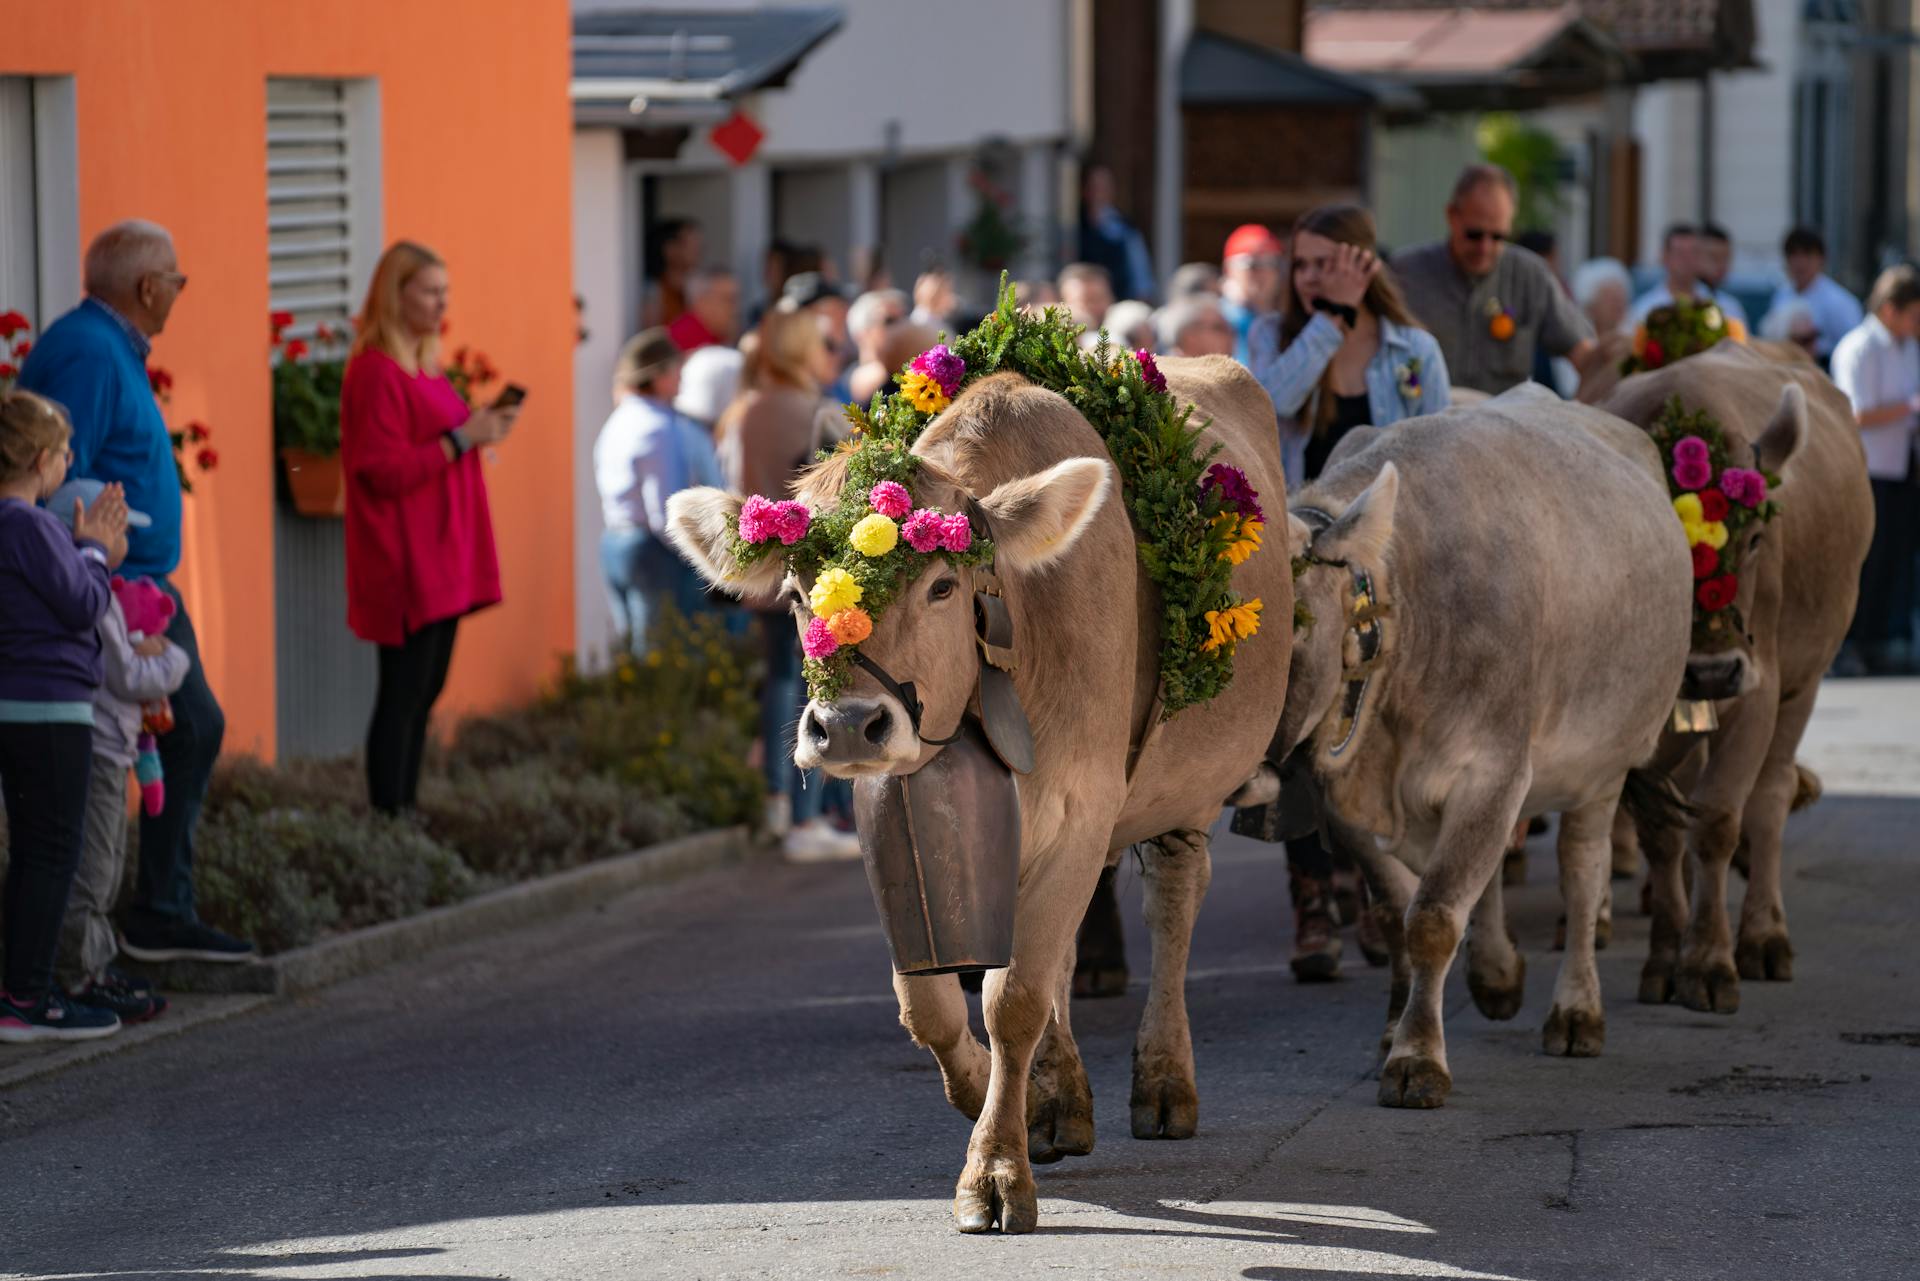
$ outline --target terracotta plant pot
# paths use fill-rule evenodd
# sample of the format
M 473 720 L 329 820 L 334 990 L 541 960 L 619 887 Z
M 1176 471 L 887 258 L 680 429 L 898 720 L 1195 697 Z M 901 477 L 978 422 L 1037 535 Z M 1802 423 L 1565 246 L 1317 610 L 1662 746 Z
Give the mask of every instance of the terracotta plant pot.
M 343 515 L 345 506 L 344 476 L 339 454 L 320 455 L 285 447 L 280 454 L 295 510 L 303 516 L 334 519 Z

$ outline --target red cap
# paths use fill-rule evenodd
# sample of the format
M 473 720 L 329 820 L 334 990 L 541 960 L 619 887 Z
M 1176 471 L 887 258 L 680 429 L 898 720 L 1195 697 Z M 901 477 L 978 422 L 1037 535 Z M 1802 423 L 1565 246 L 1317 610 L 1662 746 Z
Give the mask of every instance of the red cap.
M 1239 257 L 1266 254 L 1280 254 L 1284 252 L 1281 242 L 1266 226 L 1259 224 L 1245 224 L 1235 229 L 1226 240 L 1222 255 L 1223 262 Z

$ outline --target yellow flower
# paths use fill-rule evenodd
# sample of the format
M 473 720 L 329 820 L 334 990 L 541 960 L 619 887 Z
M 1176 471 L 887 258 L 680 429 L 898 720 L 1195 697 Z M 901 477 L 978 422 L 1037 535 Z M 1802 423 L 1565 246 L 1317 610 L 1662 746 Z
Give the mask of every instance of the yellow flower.
M 927 375 L 916 372 L 910 372 L 901 379 L 902 390 L 917 411 L 928 414 L 935 414 L 946 408 L 950 401 L 939 383 Z
M 816 617 L 827 618 L 841 610 L 858 604 L 864 593 L 859 583 L 844 569 L 833 567 L 822 572 L 811 589 L 809 597 L 811 609 Z
M 1204 616 L 1210 630 L 1210 639 L 1201 646 L 1201 650 L 1210 652 L 1224 645 L 1231 651 L 1238 641 L 1246 639 L 1258 632 L 1262 600 L 1254 599 L 1221 611 L 1208 611 Z
M 1684 524 L 1698 524 L 1704 522 L 1704 513 L 1701 499 L 1694 493 L 1684 493 L 1674 499 L 1672 504 L 1676 513 Z
M 872 513 L 862 519 L 854 526 L 849 535 L 849 541 L 855 550 L 870 558 L 883 556 L 895 548 L 898 541 L 898 528 L 892 520 L 878 513 Z
M 1233 513 L 1223 513 L 1214 519 L 1216 528 L 1226 528 L 1229 545 L 1220 555 L 1236 566 L 1243 563 L 1259 550 L 1264 526 L 1262 522 L 1251 518 L 1245 518 Z
M 1698 541 L 1703 543 L 1716 551 L 1724 547 L 1728 540 L 1728 531 L 1723 521 L 1707 522 L 1701 526 L 1701 536 Z
M 1726 323 L 1728 337 L 1737 343 L 1746 344 L 1750 335 L 1746 325 L 1737 318 L 1728 317 Z

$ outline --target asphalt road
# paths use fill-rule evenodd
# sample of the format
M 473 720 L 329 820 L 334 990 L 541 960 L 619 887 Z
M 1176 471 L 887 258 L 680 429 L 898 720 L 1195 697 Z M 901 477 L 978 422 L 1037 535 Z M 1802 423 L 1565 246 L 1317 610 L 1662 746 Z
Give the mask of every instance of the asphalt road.
M 1555 966 L 1550 847 L 1537 841 L 1530 883 L 1510 898 L 1529 966 L 1527 1004 L 1516 1023 L 1493 1025 L 1471 1010 L 1457 966 L 1448 1027 L 1456 1091 L 1437 1113 L 1379 1109 L 1371 1076 L 1385 980 L 1357 963 L 1332 987 L 1297 988 L 1283 966 L 1288 932 L 1281 862 L 1267 847 L 1225 839 L 1196 942 L 1190 994 L 1202 1102 L 1200 1135 L 1184 1143 L 1140 1143 L 1127 1136 L 1128 1055 L 1146 966 L 1144 931 L 1134 927 L 1135 990 L 1074 1012 L 1094 1086 L 1099 1140 L 1092 1156 L 1040 1169 L 1041 1230 L 1030 1238 L 959 1236 L 947 1211 L 969 1126 L 943 1102 L 937 1072 L 895 1023 L 884 947 L 859 867 L 752 866 L 609 903 L 603 909 L 155 1044 L 0 1094 L 0 1274 L 10 1277 L 515 1278 L 1114 1275 L 1285 1278 L 1343 1275 L 1546 1278 L 1896 1278 L 1920 1274 L 1920 1003 L 1913 992 L 1920 802 L 1832 798 L 1792 823 L 1788 896 L 1799 960 L 1794 984 L 1746 986 L 1742 1012 L 1730 1019 L 1632 1003 L 1647 922 L 1627 913 L 1601 966 L 1610 1020 L 1604 1058 L 1548 1059 L 1536 1048 Z M 1131 924 L 1138 921 L 1138 877 L 1127 875 Z

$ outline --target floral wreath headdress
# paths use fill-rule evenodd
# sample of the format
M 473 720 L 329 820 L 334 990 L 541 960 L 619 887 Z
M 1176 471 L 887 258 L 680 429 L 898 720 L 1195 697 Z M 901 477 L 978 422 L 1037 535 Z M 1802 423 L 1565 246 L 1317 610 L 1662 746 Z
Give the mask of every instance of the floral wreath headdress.
M 811 696 L 831 700 L 850 681 L 856 652 L 886 608 L 935 556 L 961 567 L 985 564 L 994 556 L 992 544 L 966 513 L 916 506 L 912 490 L 920 460 L 911 449 L 930 421 L 974 382 L 997 372 L 1013 372 L 1066 398 L 1100 434 L 1120 474 L 1125 505 L 1136 526 L 1142 568 L 1160 589 L 1162 646 L 1160 661 L 1164 716 L 1215 697 L 1231 682 L 1235 647 L 1258 632 L 1262 601 L 1244 599 L 1232 589 L 1231 571 L 1260 549 L 1265 520 L 1256 492 L 1241 469 L 1211 461 L 1218 448 L 1202 448 L 1191 408 L 1176 405 L 1150 351 L 1118 351 L 1104 334 L 1092 349 L 1082 351 L 1070 313 L 1051 307 L 1039 315 L 1019 308 L 1003 272 L 997 308 L 969 333 L 924 351 L 899 372 L 896 390 L 845 410 L 854 432 L 838 450 L 847 456 L 840 494 L 819 508 L 757 495 L 746 499 L 734 523 L 733 559 L 742 569 L 777 554 L 797 578 L 810 580 L 804 668 Z
M 1727 316 L 1718 305 L 1707 301 L 1680 299 L 1653 310 L 1635 330 L 1631 355 L 1622 363 L 1622 375 L 1660 368 L 1676 360 L 1708 350 L 1724 338 L 1745 344 L 1748 337 L 1746 327 L 1736 319 Z
M 1752 524 L 1770 522 L 1778 513 L 1778 504 L 1768 498 L 1779 479 L 1753 469 L 1729 466 L 1728 440 L 1719 423 L 1705 411 L 1687 411 L 1677 395 L 1666 404 L 1650 432 L 1662 452 L 1674 511 L 1681 521 L 1691 551 L 1695 581 L 1693 647 L 1706 653 L 1731 646 L 1745 627 L 1733 603 L 1738 593 L 1742 535 Z

